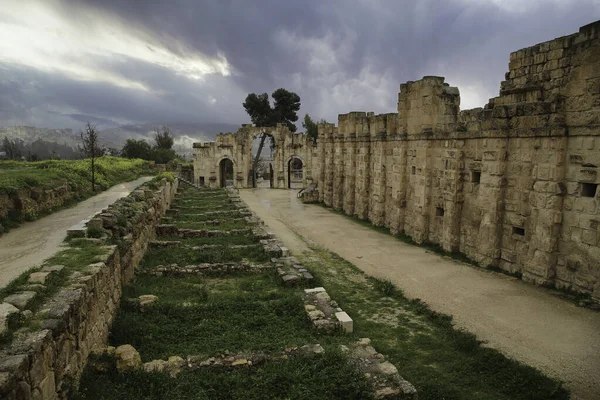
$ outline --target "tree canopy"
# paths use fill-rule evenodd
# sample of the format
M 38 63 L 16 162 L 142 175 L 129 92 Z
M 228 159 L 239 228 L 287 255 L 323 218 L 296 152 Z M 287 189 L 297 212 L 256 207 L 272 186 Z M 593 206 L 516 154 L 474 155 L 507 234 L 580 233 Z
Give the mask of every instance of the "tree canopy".
M 327 123 L 326 119 L 321 119 L 317 122 L 313 121 L 309 114 L 306 114 L 303 120 L 302 125 L 308 138 L 312 139 L 315 144 L 318 137 L 318 124 Z
M 155 133 L 154 138 L 155 144 L 153 146 L 145 140 L 128 139 L 125 144 L 121 152 L 121 156 L 127 158 L 138 158 L 153 161 L 158 164 L 165 164 L 177 158 L 177 155 L 173 149 L 174 139 L 170 128 L 166 126 L 153 128 Z
M 147 141 L 143 140 L 128 139 L 125 144 L 121 152 L 121 156 L 127 158 L 138 158 L 147 160 L 151 160 L 152 149 L 150 145 Z
M 174 143 L 174 139 L 170 129 L 168 126 L 164 126 L 160 127 L 154 127 L 155 134 L 154 139 L 155 137 L 156 148 L 168 150 L 172 149 Z
M 280 123 L 285 123 L 291 132 L 295 132 L 297 128 L 294 123 L 299 119 L 297 113 L 300 108 L 300 97 L 295 93 L 281 88 L 272 93 L 274 103 L 271 107 L 268 94 L 264 93 L 259 95 L 252 93 L 247 96 L 243 105 L 254 125 L 261 127 L 272 127 Z

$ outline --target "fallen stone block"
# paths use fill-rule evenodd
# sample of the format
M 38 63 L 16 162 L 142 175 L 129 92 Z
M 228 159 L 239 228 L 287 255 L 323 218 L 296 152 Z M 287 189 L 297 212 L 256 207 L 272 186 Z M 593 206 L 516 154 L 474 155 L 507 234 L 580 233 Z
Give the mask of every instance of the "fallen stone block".
M 140 311 L 143 312 L 158 300 L 158 297 L 154 295 L 142 295 L 138 297 Z
M 8 296 L 4 299 L 4 302 L 11 304 L 16 307 L 20 310 L 24 310 L 31 302 L 37 295 L 37 293 L 33 291 L 26 291 L 22 292 L 16 293 L 15 294 Z
M 117 361 L 116 365 L 118 370 L 121 371 L 139 368 L 142 367 L 141 357 L 137 351 L 132 345 L 126 344 L 117 347 L 115 351 L 115 356 L 117 357 Z
M 29 275 L 28 283 L 33 284 L 40 284 L 42 285 L 46 284 L 47 277 L 52 273 L 50 272 L 34 272 Z
M 102 229 L 104 224 L 102 219 L 100 218 L 91 218 L 86 224 L 87 228 L 98 229 Z
M 8 331 L 11 325 L 13 318 L 17 317 L 19 313 L 19 309 L 13 305 L 9 303 L 3 302 L 5 303 L 0 303 L 0 337 L 4 336 Z
M 339 322 L 342 329 L 347 333 L 352 333 L 353 331 L 353 321 L 346 312 L 336 312 L 335 316 Z

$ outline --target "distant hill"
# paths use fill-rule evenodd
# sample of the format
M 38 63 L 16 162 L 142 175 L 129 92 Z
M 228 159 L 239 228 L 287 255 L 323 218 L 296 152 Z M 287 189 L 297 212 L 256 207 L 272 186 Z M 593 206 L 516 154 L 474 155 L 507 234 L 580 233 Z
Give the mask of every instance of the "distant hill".
M 43 159 L 51 156 L 65 158 L 76 158 L 79 154 L 77 149 L 80 142 L 79 132 L 75 132 L 70 129 L 61 129 L 41 128 L 22 126 L 11 126 L 7 127 L 0 127 L 0 141 L 5 137 L 19 142 L 23 155 L 27 156 L 29 152 L 36 154 Z M 241 125 L 214 123 L 199 123 L 197 124 L 164 124 L 170 127 L 175 139 L 174 150 L 179 154 L 189 157 L 192 153 L 192 143 L 199 141 L 213 141 L 219 132 L 236 132 Z M 132 138 L 138 140 L 142 139 L 153 142 L 155 124 L 126 125 L 115 128 L 104 129 L 99 131 L 102 145 L 109 148 L 121 149 L 125 141 Z

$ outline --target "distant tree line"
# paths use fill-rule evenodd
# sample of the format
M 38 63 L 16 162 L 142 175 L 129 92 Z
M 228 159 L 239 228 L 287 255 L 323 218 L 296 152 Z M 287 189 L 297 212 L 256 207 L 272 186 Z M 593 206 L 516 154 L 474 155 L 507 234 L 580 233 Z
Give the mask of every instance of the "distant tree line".
M 80 152 L 67 145 L 38 139 L 28 145 L 22 139 L 11 139 L 4 137 L 0 142 L 0 152 L 4 153 L 1 158 L 13 160 L 20 160 L 35 161 L 49 159 L 75 159 L 80 157 Z
M 173 149 L 174 139 L 170 128 L 165 126 L 155 128 L 154 145 L 145 140 L 128 139 L 121 151 L 121 156 L 127 158 L 138 158 L 146 160 L 154 161 L 158 164 L 165 164 L 177 158 L 177 155 Z

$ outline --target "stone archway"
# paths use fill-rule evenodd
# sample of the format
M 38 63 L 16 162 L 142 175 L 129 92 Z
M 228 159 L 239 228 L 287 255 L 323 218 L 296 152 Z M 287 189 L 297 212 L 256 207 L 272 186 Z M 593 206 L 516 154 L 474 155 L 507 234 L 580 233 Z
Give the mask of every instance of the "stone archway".
M 300 189 L 304 187 L 304 170 L 305 166 L 303 161 L 300 157 L 292 156 L 289 160 L 287 165 L 288 173 L 288 189 Z
M 228 158 L 223 158 L 219 163 L 219 171 L 220 185 L 221 187 L 234 186 L 235 182 L 234 164 L 232 160 Z
M 276 139 L 273 131 L 269 128 L 265 128 L 249 137 L 248 148 L 250 151 L 249 180 L 248 185 L 255 188 L 259 186 L 264 187 L 267 182 L 262 181 L 262 177 L 267 174 L 269 175 L 269 183 L 270 188 L 274 188 L 273 181 L 273 164 L 275 161 L 276 153 Z M 258 146 L 263 136 L 265 140 L 262 147 Z M 259 159 L 255 162 L 256 157 Z M 256 166 L 256 172 L 254 170 Z

